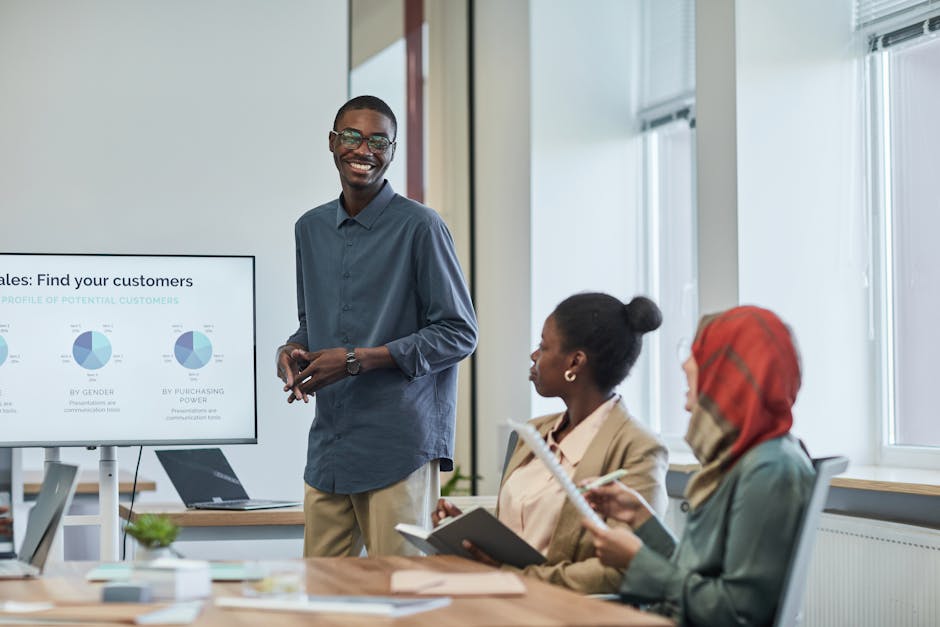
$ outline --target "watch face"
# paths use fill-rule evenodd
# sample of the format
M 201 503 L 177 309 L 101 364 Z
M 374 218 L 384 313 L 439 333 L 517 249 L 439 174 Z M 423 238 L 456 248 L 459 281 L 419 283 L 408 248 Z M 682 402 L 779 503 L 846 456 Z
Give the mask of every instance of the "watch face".
M 346 370 L 348 374 L 353 375 L 358 375 L 360 371 L 361 367 L 361 363 L 352 354 L 347 356 L 346 365 Z

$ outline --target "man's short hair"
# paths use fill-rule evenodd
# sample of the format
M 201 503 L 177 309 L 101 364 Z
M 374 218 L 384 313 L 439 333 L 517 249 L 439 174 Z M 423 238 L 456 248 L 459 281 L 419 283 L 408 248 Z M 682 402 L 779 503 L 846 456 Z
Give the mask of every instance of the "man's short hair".
M 369 95 L 363 95 L 352 98 L 340 107 L 334 119 L 333 130 L 337 131 L 342 129 L 336 128 L 340 117 L 347 111 L 367 109 L 378 112 L 388 118 L 391 122 L 395 136 L 391 138 L 394 142 L 397 136 L 397 120 L 391 108 L 381 99 L 377 97 Z

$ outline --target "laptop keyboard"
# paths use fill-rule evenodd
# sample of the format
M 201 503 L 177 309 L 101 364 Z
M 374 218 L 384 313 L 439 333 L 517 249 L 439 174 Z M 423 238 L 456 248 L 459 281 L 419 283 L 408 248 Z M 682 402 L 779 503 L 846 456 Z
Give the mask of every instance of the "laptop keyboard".
M 301 505 L 302 503 L 298 501 L 297 502 L 278 500 L 254 499 L 243 499 L 241 500 L 232 500 L 221 502 L 212 502 L 194 503 L 191 507 L 202 509 L 224 509 L 241 510 L 264 509 L 290 507 Z
M 251 499 L 232 499 L 234 500 L 216 501 L 209 501 L 194 503 L 193 506 L 219 506 L 234 505 L 243 504 L 251 501 Z

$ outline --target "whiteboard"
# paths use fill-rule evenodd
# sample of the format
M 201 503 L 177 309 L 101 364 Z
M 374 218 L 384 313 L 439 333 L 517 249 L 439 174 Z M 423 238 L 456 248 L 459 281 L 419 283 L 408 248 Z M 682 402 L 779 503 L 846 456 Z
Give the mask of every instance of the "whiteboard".
M 256 443 L 257 437 L 255 374 L 255 297 L 254 256 L 61 255 L 0 253 L 0 446 L 67 446 L 217 443 Z

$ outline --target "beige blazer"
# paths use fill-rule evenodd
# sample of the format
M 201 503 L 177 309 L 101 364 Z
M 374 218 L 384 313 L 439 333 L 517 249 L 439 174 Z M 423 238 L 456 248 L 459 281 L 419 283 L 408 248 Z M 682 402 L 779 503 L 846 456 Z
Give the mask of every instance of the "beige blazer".
M 667 502 L 665 481 L 668 464 L 667 450 L 662 441 L 645 426 L 631 417 L 622 401 L 614 406 L 604 424 L 593 439 L 576 469 L 573 479 L 576 483 L 588 477 L 599 476 L 620 468 L 626 469 L 628 473 L 621 481 L 638 491 L 650 504 L 659 516 L 664 514 Z M 581 514 L 567 498 L 561 510 L 557 526 L 550 541 L 545 564 L 527 567 L 521 571 L 526 575 L 584 593 L 609 593 L 618 591 L 623 575 L 621 570 L 602 565 L 594 555 L 593 538 L 581 525 Z M 503 484 L 515 469 L 535 456 L 520 438 L 508 462 L 503 478 Z M 544 438 L 562 414 L 553 414 L 533 419 L 532 423 Z M 512 567 L 503 565 L 505 569 L 516 570 Z

